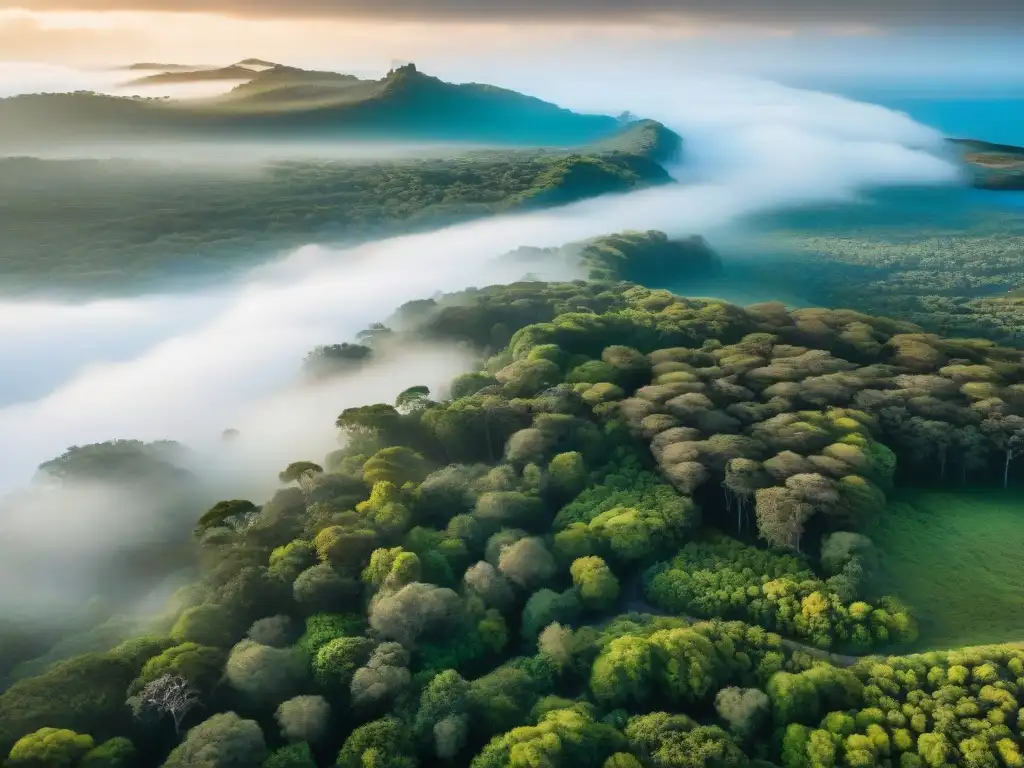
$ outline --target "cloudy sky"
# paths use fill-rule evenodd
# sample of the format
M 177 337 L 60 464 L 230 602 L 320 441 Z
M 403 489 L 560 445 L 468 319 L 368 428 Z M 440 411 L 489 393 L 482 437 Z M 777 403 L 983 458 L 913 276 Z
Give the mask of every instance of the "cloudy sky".
M 647 56 L 685 66 L 722 63 L 775 75 L 806 68 L 813 60 L 822 74 L 873 68 L 882 72 L 898 60 L 917 68 L 950 68 L 967 77 L 1009 74 L 1024 30 L 1024 0 L 15 0 L 5 7 L 0 0 L 0 60 L 102 65 L 156 59 L 216 64 L 254 55 L 295 64 L 384 70 L 395 59 L 455 66 L 458 57 L 479 57 L 485 53 L 529 59 L 601 52 L 600 58 Z M 956 68 L 950 64 L 950 47 L 956 47 Z

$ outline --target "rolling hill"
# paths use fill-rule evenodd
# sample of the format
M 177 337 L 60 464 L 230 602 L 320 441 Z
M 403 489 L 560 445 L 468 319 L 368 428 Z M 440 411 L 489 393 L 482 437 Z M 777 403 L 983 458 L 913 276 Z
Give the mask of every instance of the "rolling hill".
M 190 139 L 207 140 L 408 140 L 459 142 L 511 146 L 571 146 L 596 141 L 614 134 L 622 123 L 611 116 L 577 113 L 514 91 L 481 84 L 452 84 L 422 73 L 412 63 L 395 69 L 380 80 L 363 80 L 339 73 L 311 71 L 277 65 L 254 71 L 268 62 L 247 65 L 243 62 L 226 69 L 231 72 L 252 71 L 252 77 L 224 96 L 208 99 L 176 100 L 114 96 L 88 92 L 23 95 L 0 100 L 0 151 L 28 153 L 42 149 L 100 142 Z M 210 71 L 165 71 L 149 77 L 154 78 L 210 78 Z

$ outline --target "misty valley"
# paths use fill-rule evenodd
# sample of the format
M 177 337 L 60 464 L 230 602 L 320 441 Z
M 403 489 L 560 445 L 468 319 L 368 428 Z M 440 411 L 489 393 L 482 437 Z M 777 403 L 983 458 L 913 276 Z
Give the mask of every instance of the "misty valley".
M 571 768 L 1024 768 L 1024 148 L 941 130 L 867 101 L 763 81 L 648 72 L 630 88 L 552 81 L 539 98 L 507 87 L 445 80 L 398 62 L 380 79 L 249 58 L 224 66 L 144 62 L 91 73 L 96 89 L 17 89 L 0 104 L 0 766 L 27 768 Z

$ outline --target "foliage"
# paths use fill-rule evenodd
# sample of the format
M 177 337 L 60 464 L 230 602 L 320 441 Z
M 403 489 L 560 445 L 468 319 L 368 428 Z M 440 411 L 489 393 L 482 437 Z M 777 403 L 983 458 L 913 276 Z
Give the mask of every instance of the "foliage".
M 896 593 L 916 609 L 922 637 L 930 647 L 953 647 L 966 644 L 1015 641 L 1024 629 L 1020 613 L 1014 607 L 1024 601 L 1023 586 L 1017 576 L 1019 555 L 1015 542 L 1021 530 L 1020 502 L 1013 491 L 1007 494 L 972 490 L 901 493 L 871 533 L 880 553 L 879 585 Z M 938 572 L 957 574 L 954 579 L 935 579 Z
M 891 601 L 883 600 L 878 609 L 862 601 L 846 603 L 795 556 L 777 555 L 721 537 L 687 544 L 671 562 L 654 567 L 649 573 L 647 593 L 656 604 L 674 612 L 742 619 L 782 634 L 806 639 L 816 647 L 848 646 L 862 652 L 874 644 L 907 643 L 917 638 L 912 618 Z
M 34 733 L 21 738 L 12 748 L 5 764 L 12 766 L 23 766 L 27 768 L 72 768 L 94 747 L 92 738 L 66 729 L 42 728 Z
M 374 160 L 282 160 L 266 162 L 254 178 L 206 167 L 198 172 L 183 167 L 172 174 L 141 160 L 7 158 L 0 161 L 0 224 L 13 233 L 0 252 L 0 271 L 7 286 L 30 289 L 53 285 L 52 274 L 66 290 L 111 290 L 177 277 L 184 271 L 207 273 L 252 266 L 253 262 L 307 242 L 350 241 L 412 231 L 517 209 L 544 207 L 671 181 L 666 171 L 640 149 L 623 151 L 582 148 L 579 152 L 540 149 L 467 151 L 451 156 Z M 32 227 L 13 227 L 17 221 L 34 223 Z
M 237 768 L 260 765 L 268 755 L 262 731 L 255 721 L 242 719 L 233 712 L 216 714 L 190 730 L 183 741 L 171 753 L 164 764 L 165 768 L 188 768 L 199 765 L 215 768 Z
M 348 408 L 336 421 L 346 445 L 312 477 L 307 461 L 291 465 L 302 486 L 278 489 L 249 526 L 215 526 L 197 542 L 197 581 L 177 595 L 163 621 L 172 637 L 138 638 L 109 651 L 67 659 L 11 685 L 0 697 L 0 748 L 6 751 L 45 728 L 92 741 L 71 758 L 84 764 L 106 744 L 138 744 L 138 768 L 169 766 L 317 766 L 414 768 L 418 765 L 644 768 L 777 765 L 789 768 L 1020 766 L 1024 652 L 1010 645 L 903 656 L 878 655 L 915 641 L 919 616 L 927 647 L 948 633 L 953 612 L 969 631 L 1014 636 L 1021 443 L 1024 427 L 1024 361 L 1017 350 L 925 334 L 894 321 L 843 311 L 789 310 L 775 304 L 738 308 L 610 282 L 496 287 L 405 308 L 395 340 L 454 339 L 482 351 L 481 371 L 448 400 L 414 386 L 399 401 Z M 132 708 L 174 718 L 157 729 L 129 716 Z M 965 480 L 993 487 L 987 495 L 948 491 Z M 11 658 L 26 658 L 16 632 Z M 887 591 L 912 599 L 915 614 Z

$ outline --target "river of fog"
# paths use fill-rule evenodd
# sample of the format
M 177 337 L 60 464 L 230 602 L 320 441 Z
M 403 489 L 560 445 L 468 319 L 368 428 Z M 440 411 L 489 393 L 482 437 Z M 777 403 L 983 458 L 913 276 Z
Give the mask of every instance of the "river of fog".
M 148 294 L 124 299 L 76 302 L 0 300 L 0 494 L 26 484 L 37 466 L 73 445 L 120 438 L 177 440 L 197 449 L 222 498 L 265 499 L 276 485 L 276 473 L 292 459 L 319 460 L 336 445 L 334 418 L 347 406 L 390 400 L 409 385 L 425 384 L 436 390 L 474 362 L 466 351 L 450 347 L 399 349 L 355 375 L 311 388 L 297 376 L 303 356 L 314 345 L 349 341 L 368 324 L 385 319 L 401 303 L 447 291 L 520 279 L 526 267 L 497 257 L 521 245 L 552 246 L 621 229 L 661 229 L 673 235 L 704 234 L 716 248 L 730 243 L 745 216 L 816 201 L 855 201 L 859 191 L 885 186 L 955 183 L 958 171 L 942 157 L 940 135 L 900 114 L 827 95 L 735 78 L 679 78 L 666 82 L 609 82 L 600 91 L 589 81 L 545 85 L 537 94 L 575 108 L 616 114 L 624 110 L 663 121 L 687 138 L 686 165 L 673 171 L 684 183 L 589 201 L 551 211 L 503 217 L 341 249 L 308 244 L 239 278 L 187 294 Z M 99 586 L 96 574 L 118 558 L 123 545 L 157 541 L 167 523 L 160 508 L 103 488 L 72 489 L 25 496 L 6 506 L 0 525 L 0 582 L 36 585 L 9 595 L 22 610 L 84 601 Z M 89 87 L 91 73 L 21 73 L 0 65 L 0 94 Z M 541 276 L 558 280 L 579 276 L 562 263 Z M 220 434 L 229 427 L 241 432 L 226 457 Z M 762 300 L 748 291 L 728 298 Z M 164 158 L 176 148 L 150 147 Z M 722 296 L 719 285 L 698 291 Z M 187 532 L 195 517 L 179 522 Z M 41 528 L 40 519 L 61 521 Z
M 818 200 L 854 200 L 858 190 L 888 185 L 947 184 L 956 180 L 956 169 L 941 157 L 941 136 L 903 115 L 842 98 L 745 79 L 681 78 L 640 87 L 624 81 L 601 90 L 562 83 L 538 94 L 574 108 L 617 113 L 624 109 L 665 122 L 687 138 L 687 183 L 585 202 L 550 212 L 495 218 L 431 233 L 384 240 L 342 251 L 310 244 L 234 282 L 187 295 L 154 295 L 77 304 L 11 301 L 0 303 L 0 489 L 27 481 L 35 466 L 72 445 L 115 438 L 176 439 L 200 448 L 212 444 L 227 426 L 241 429 L 254 472 L 269 472 L 287 458 L 318 458 L 332 438 L 333 417 L 346 405 L 389 397 L 413 383 L 438 384 L 471 363 L 461 354 L 422 354 L 393 365 L 372 382 L 344 381 L 303 409 L 293 387 L 303 354 L 315 344 L 347 341 L 369 323 L 383 319 L 402 302 L 444 291 L 517 279 L 522 270 L 494 258 L 520 245 L 554 245 L 615 230 L 655 228 L 679 235 L 700 232 L 714 240 L 747 214 Z M 0 81 L 0 94 L 14 92 L 9 69 Z

